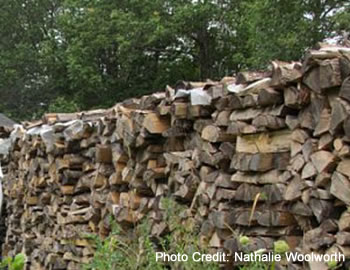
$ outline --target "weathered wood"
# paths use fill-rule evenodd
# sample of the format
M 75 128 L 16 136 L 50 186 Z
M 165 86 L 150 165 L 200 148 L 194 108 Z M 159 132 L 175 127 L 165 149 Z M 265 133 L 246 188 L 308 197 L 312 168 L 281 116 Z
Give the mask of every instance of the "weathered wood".
M 303 168 L 305 164 L 305 161 L 302 155 L 300 154 L 298 154 L 292 155 L 292 152 L 291 155 L 292 159 L 291 158 L 289 170 L 292 170 L 294 172 L 300 173 L 300 172 Z
M 302 77 L 301 67 L 302 67 L 300 63 L 294 62 L 290 63 L 279 61 L 273 61 L 272 64 L 273 69 L 272 72 L 272 80 L 271 85 L 274 86 L 278 86 L 280 87 L 286 85 L 287 83 L 294 82 L 301 79 Z
M 326 172 L 334 167 L 336 159 L 336 157 L 331 153 L 327 151 L 319 151 L 311 155 L 311 159 L 313 164 L 319 173 Z
M 348 101 L 350 101 L 350 77 L 346 78 L 343 82 L 339 93 L 339 97 L 340 97 Z
M 315 177 L 317 175 L 317 171 L 315 167 L 312 162 L 308 162 L 305 166 L 302 171 L 302 176 L 301 174 L 302 179 L 306 179 Z
M 344 159 L 346 160 L 342 160 L 338 165 L 336 169 L 338 172 L 348 177 L 349 179 L 350 177 L 350 159 Z
M 241 101 L 243 108 L 256 107 L 258 102 L 258 95 L 254 94 L 249 94 L 245 96 L 244 96 L 242 100 Z
M 201 137 L 205 140 L 209 141 L 210 142 L 232 142 L 236 140 L 236 137 L 231 134 L 227 133 L 223 130 L 218 127 L 214 126 L 215 125 L 212 125 L 205 127 L 202 132 Z
M 330 119 L 331 119 L 330 109 L 324 108 L 320 116 L 320 118 L 315 128 L 313 135 L 315 136 L 319 136 L 329 131 L 331 123 Z
M 248 173 L 238 172 L 232 175 L 231 180 L 233 182 L 241 183 L 262 184 L 272 184 L 283 183 L 283 179 L 282 174 L 280 171 L 276 170 L 270 170 L 270 171 L 263 173 L 259 174 L 255 174 L 253 175 Z
M 269 227 L 280 226 L 288 226 L 296 224 L 296 221 L 293 215 L 287 212 L 280 212 L 268 210 L 266 210 L 261 213 L 257 220 L 257 223 L 263 226 Z
M 231 121 L 231 123 L 229 123 L 229 125 L 227 129 L 227 133 L 230 134 L 237 136 L 237 135 L 246 134 L 254 134 L 258 131 L 256 127 L 252 125 L 250 125 L 242 121 Z
M 257 102 L 260 106 L 270 106 L 279 104 L 283 103 L 283 97 L 280 92 L 277 91 L 272 88 L 267 88 L 263 89 L 259 92 Z
M 260 80 L 269 76 L 269 74 L 268 72 L 260 71 L 249 71 L 245 72 L 239 72 L 237 75 L 236 80 L 236 84 L 246 84 L 254 82 Z
M 317 221 L 320 223 L 331 216 L 332 212 L 334 209 L 332 203 L 324 200 L 315 199 L 311 199 L 310 202 L 310 206 L 313 212 L 316 217 Z
M 331 150 L 332 148 L 333 142 L 333 138 L 331 134 L 327 133 L 326 133 L 322 135 L 318 143 L 318 150 Z
M 240 171 L 265 172 L 273 169 L 277 169 L 282 170 L 286 168 L 289 162 L 290 156 L 289 152 L 282 152 L 280 153 L 259 153 L 255 154 L 241 153 L 236 153 L 233 157 L 230 168 Z
M 332 134 L 333 134 L 341 129 L 343 124 L 345 120 L 348 116 L 350 111 L 349 112 L 348 106 L 345 105 L 340 99 L 336 99 L 336 100 L 337 101 L 332 103 L 332 108 L 330 124 L 330 130 Z
M 290 130 L 294 130 L 299 127 L 299 122 L 298 117 L 291 115 L 287 115 L 285 121 L 285 123 Z
M 229 124 L 229 120 L 231 112 L 232 111 L 222 111 L 220 112 L 219 112 L 215 120 L 215 124 L 218 126 L 222 126 L 227 127 Z
M 285 89 L 283 93 L 284 93 L 284 104 L 289 107 L 295 109 L 300 109 L 306 105 L 310 102 L 310 90 L 306 87 L 299 83 L 297 87 L 293 86 L 290 86 Z
M 348 205 L 350 205 L 350 184 L 348 179 L 341 174 L 337 172 L 334 172 L 332 176 L 331 183 L 331 188 L 330 190 L 331 194 Z
M 228 98 L 228 109 L 235 110 L 244 108 L 243 107 L 242 102 L 242 98 L 238 97 L 240 96 L 234 95 L 229 95 Z
M 303 81 L 309 88 L 317 93 L 321 93 L 325 90 L 334 87 L 340 86 L 342 82 L 341 77 L 339 64 L 339 60 L 337 58 L 320 62 L 318 66 L 312 69 L 304 75 Z
M 349 246 L 350 244 L 350 233 L 348 232 L 338 232 L 336 235 L 336 240 L 337 244 L 341 245 L 345 245 Z
M 341 216 L 338 223 L 339 229 L 339 231 L 345 231 L 350 232 L 350 212 L 348 211 L 344 211 Z

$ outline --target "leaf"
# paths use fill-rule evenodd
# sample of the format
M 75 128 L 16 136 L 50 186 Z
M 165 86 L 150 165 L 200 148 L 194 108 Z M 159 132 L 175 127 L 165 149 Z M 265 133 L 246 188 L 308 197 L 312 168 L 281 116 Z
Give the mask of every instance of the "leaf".
M 27 259 L 26 255 L 22 253 L 20 253 L 16 255 L 11 265 L 12 270 L 21 270 L 23 269 Z
M 0 268 L 4 268 L 6 267 L 12 262 L 12 258 L 11 257 L 7 257 L 3 259 L 0 264 Z

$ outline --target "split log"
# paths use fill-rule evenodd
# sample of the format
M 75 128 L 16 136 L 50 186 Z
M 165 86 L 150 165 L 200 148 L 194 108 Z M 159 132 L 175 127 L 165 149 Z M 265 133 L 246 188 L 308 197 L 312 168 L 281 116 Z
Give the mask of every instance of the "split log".
M 243 108 L 256 107 L 257 105 L 258 99 L 258 95 L 254 94 L 249 94 L 245 96 L 244 96 L 242 100 L 241 101 Z
M 254 154 L 240 153 L 236 153 L 233 158 L 231 163 L 230 168 L 235 170 L 242 171 L 265 172 L 274 169 L 285 170 L 288 165 L 290 158 L 290 152 L 282 152 L 280 153 L 260 153 Z
M 339 231 L 343 231 L 350 232 L 350 212 L 348 211 L 344 211 L 341 216 L 338 222 L 339 230 Z
M 227 129 L 227 133 L 232 135 L 235 136 L 243 134 L 254 134 L 258 132 L 258 130 L 254 125 L 250 125 L 245 122 L 241 121 L 231 121 L 231 123 L 229 123 L 229 125 Z
M 343 98 L 344 99 L 349 102 L 350 102 L 350 77 L 346 78 L 343 82 L 339 93 L 339 97 Z
M 268 153 L 285 152 L 290 150 L 291 137 L 291 133 L 288 129 L 283 131 L 280 131 L 268 133 L 253 135 L 238 136 L 237 138 L 236 151 L 244 153 Z
M 301 79 L 302 77 L 301 66 L 302 68 L 301 63 L 294 62 L 290 63 L 279 61 L 273 61 L 272 64 L 273 69 L 272 74 L 272 80 L 271 85 L 274 86 L 278 86 L 280 87 L 286 85 L 287 83 L 294 82 Z
M 290 86 L 285 89 L 283 93 L 284 93 L 284 104 L 289 107 L 295 109 L 300 109 L 302 108 L 310 102 L 310 90 L 306 87 L 301 84 L 298 84 L 296 88 L 295 86 Z
M 96 160 L 97 162 L 106 163 L 111 163 L 112 161 L 112 154 L 111 147 L 108 145 L 97 145 L 96 148 Z
M 334 172 L 332 176 L 331 183 L 331 188 L 330 190 L 331 194 L 348 205 L 350 205 L 350 184 L 348 179 L 341 174 L 337 172 Z
M 245 72 L 240 72 L 237 74 L 236 83 L 237 84 L 247 84 L 269 77 L 270 74 L 268 72 L 260 71 L 249 71 Z
M 259 174 L 253 174 L 240 172 L 236 172 L 236 173 L 232 175 L 231 180 L 233 182 L 241 183 L 260 184 L 272 184 L 283 183 L 283 176 L 281 172 L 277 170 L 272 170 L 267 172 Z
M 272 88 L 265 88 L 260 91 L 258 95 L 257 102 L 260 106 L 270 106 L 277 105 L 283 103 L 283 97 L 280 92 L 277 91 Z
M 330 119 L 331 119 L 330 109 L 324 108 L 320 115 L 320 118 L 315 128 L 313 135 L 315 136 L 319 136 L 329 131 L 331 123 Z
M 160 134 L 166 130 L 170 127 L 170 123 L 168 118 L 161 117 L 159 116 L 155 113 L 147 113 L 145 117 L 143 122 L 143 126 L 147 129 L 147 131 L 153 134 Z
M 209 126 L 208 126 L 203 129 L 201 137 L 205 140 L 209 141 L 210 142 L 232 142 L 236 140 L 236 137 L 231 134 L 227 133 L 218 127 L 211 125 Z
M 342 82 L 341 77 L 339 63 L 339 58 L 334 59 L 321 61 L 318 66 L 312 69 L 304 75 L 303 81 L 309 88 L 317 93 L 321 93 L 325 90 L 334 87 L 340 86 Z
M 252 125 L 256 127 L 258 131 L 262 131 L 266 129 L 273 130 L 278 130 L 286 128 L 286 123 L 284 119 L 279 117 L 277 117 L 270 115 L 266 114 L 262 114 L 253 119 L 252 124 Z
M 319 151 L 311 155 L 311 159 L 313 164 L 319 173 L 326 172 L 334 167 L 336 159 L 336 158 L 332 153 L 325 151 Z
M 333 135 L 341 129 L 344 122 L 350 113 L 350 107 L 346 105 L 347 104 L 341 101 L 341 100 L 337 98 L 332 104 L 332 108 L 330 124 L 330 130 Z

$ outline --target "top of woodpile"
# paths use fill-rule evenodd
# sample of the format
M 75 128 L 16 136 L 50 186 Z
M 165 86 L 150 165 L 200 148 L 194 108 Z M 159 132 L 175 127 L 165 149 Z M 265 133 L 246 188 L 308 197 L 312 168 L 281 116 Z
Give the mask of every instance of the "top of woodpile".
M 0 113 L 0 127 L 12 127 L 17 123 L 6 116 L 2 113 Z
M 263 100 L 265 92 L 273 89 L 280 89 L 289 83 L 299 82 L 305 74 L 306 76 L 301 82 L 317 93 L 321 93 L 325 89 L 333 87 L 340 83 L 341 78 L 330 78 L 322 75 L 327 75 L 331 71 L 337 72 L 339 68 L 341 69 L 338 75 L 345 78 L 349 72 L 346 61 L 350 61 L 350 48 L 327 44 L 322 43 L 318 43 L 315 50 L 311 50 L 307 52 L 303 63 L 297 62 L 293 62 L 271 61 L 271 71 L 250 71 L 238 73 L 236 77 L 224 77 L 221 81 L 193 82 L 179 81 L 174 88 L 167 86 L 165 92 L 161 93 L 156 93 L 149 96 L 144 96 L 139 99 L 133 98 L 117 104 L 113 107 L 109 109 L 103 109 L 71 113 L 46 113 L 41 120 L 30 122 L 24 122 L 23 124 L 27 129 L 44 124 L 52 124 L 62 122 L 66 122 L 74 120 L 95 121 L 103 117 L 112 117 L 116 115 L 116 111 L 126 108 L 128 110 L 154 110 L 161 103 L 171 103 L 183 99 L 189 99 L 192 105 L 211 105 L 213 100 L 232 94 L 243 97 L 260 94 L 260 103 L 273 102 L 268 100 Z M 0 114 L 0 127 L 3 123 L 13 126 L 14 122 L 2 114 Z M 314 67 L 320 64 L 324 61 L 316 72 L 308 72 Z M 249 104 L 242 104 L 236 106 L 247 107 L 249 108 Z M 254 105 L 264 106 L 264 104 L 255 103 Z M 245 103 L 254 102 L 246 100 Z M 250 107 L 255 107 L 251 103 Z

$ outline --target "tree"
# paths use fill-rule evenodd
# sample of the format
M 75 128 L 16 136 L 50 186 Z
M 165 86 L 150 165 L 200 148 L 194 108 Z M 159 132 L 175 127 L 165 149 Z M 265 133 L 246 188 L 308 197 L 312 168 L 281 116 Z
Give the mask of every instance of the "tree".
M 0 109 L 18 119 L 26 119 L 36 117 L 48 110 L 80 110 L 110 106 L 123 99 L 162 90 L 166 84 L 174 84 L 179 80 L 192 80 L 219 79 L 224 76 L 235 74 L 243 69 L 264 69 L 270 61 L 277 58 L 286 61 L 299 59 L 307 48 L 328 37 L 332 37 L 347 29 L 349 20 L 349 2 L 344 0 L 195 0 L 52 0 L 18 0 L 10 1 L 0 0 L 0 67 L 2 71 L 0 75 L 0 92 L 2 99 Z

